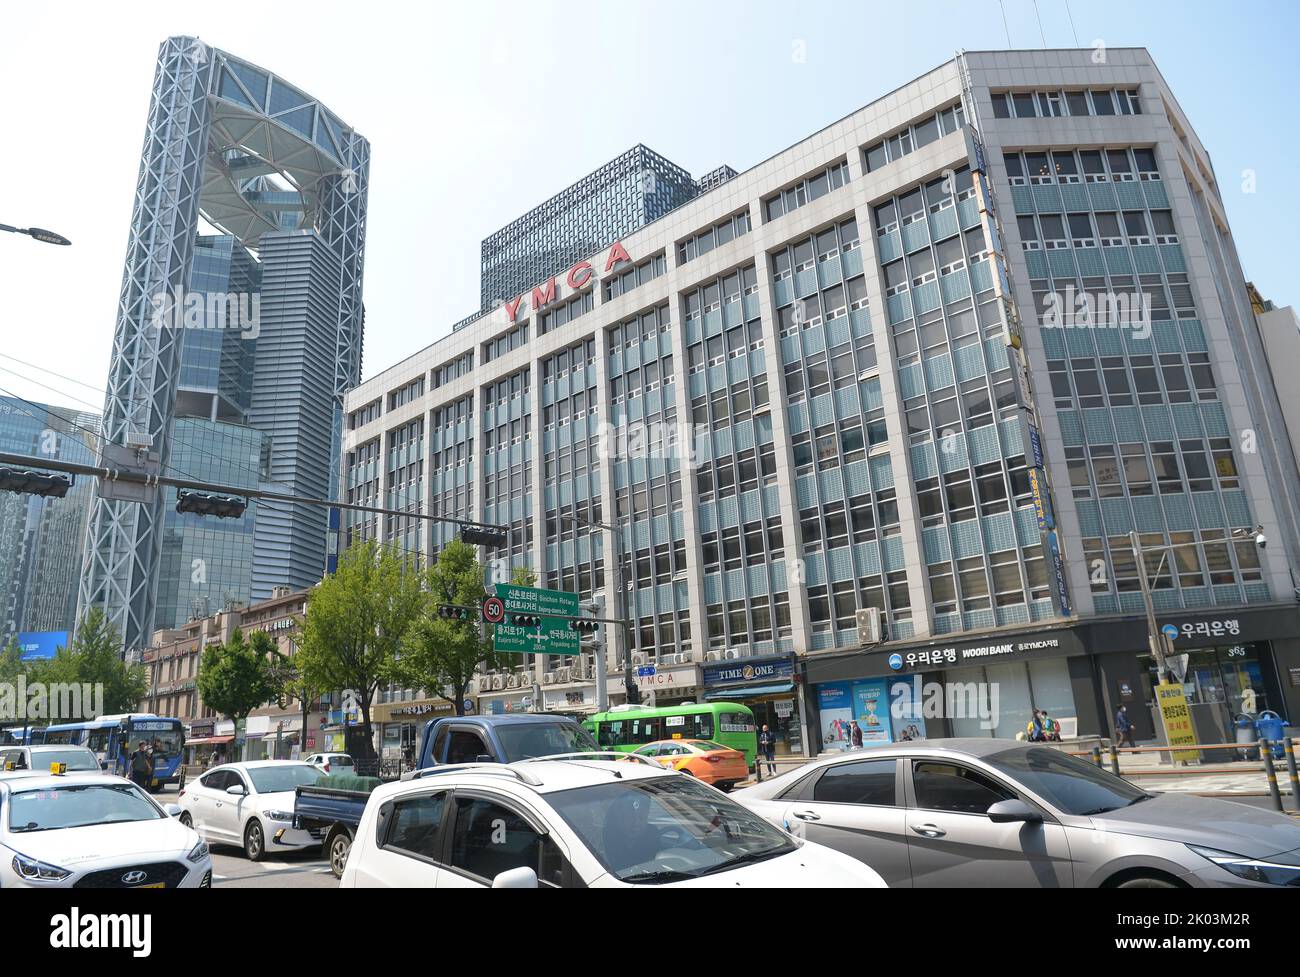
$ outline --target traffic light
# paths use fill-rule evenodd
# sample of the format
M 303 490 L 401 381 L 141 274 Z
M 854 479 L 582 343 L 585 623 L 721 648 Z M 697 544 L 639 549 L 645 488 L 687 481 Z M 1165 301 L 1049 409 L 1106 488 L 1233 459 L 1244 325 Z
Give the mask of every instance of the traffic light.
M 244 514 L 248 502 L 242 498 L 205 493 L 186 489 L 179 489 L 177 496 L 176 512 L 181 513 L 191 513 L 199 515 L 211 515 L 221 518 L 239 518 Z
M 0 490 L 46 497 L 64 498 L 73 483 L 70 476 L 8 468 L 0 468 Z
M 512 616 L 512 622 L 515 626 L 530 628 L 539 626 L 541 622 L 541 618 L 535 615 L 521 614 L 516 614 Z
M 640 687 L 630 679 L 625 679 L 625 685 L 626 703 L 630 705 L 636 705 L 642 702 Z
M 570 629 L 576 631 L 581 634 L 591 634 L 596 632 L 600 626 L 599 622 L 593 620 L 581 619 L 572 619 L 568 622 Z
M 465 621 L 470 618 L 470 609 L 459 605 L 439 605 L 438 609 L 438 613 L 441 618 Z
M 460 537 L 462 541 L 474 545 L 481 545 L 491 548 L 501 548 L 507 544 L 507 532 L 504 528 L 495 526 L 471 524 L 461 524 L 460 529 Z

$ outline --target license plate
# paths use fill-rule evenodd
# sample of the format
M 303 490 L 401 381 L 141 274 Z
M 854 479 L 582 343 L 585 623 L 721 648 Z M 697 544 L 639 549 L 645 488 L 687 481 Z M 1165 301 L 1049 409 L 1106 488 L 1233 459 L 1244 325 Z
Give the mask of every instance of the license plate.
M 139 889 L 162 889 L 166 887 L 165 883 L 153 883 L 132 887 Z

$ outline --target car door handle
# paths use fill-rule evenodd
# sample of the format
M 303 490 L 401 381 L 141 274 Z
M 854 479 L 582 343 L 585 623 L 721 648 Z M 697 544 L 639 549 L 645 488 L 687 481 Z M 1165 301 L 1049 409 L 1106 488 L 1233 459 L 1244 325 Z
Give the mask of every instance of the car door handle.
M 801 820 L 814 822 L 822 820 L 819 815 L 812 811 L 799 811 L 797 812 L 793 812 L 793 816 Z
M 946 835 L 946 831 L 933 824 L 911 825 L 912 830 L 917 833 L 932 838 L 938 838 Z

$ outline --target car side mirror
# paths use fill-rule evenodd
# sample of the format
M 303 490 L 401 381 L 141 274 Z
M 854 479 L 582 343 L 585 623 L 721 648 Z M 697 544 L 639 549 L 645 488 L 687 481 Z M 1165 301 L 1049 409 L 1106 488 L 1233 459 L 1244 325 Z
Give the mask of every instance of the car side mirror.
M 166 813 L 171 817 L 179 817 L 182 812 L 182 808 L 176 804 L 169 804 L 165 806 Z
M 491 884 L 492 889 L 538 889 L 538 879 L 535 871 L 531 867 L 524 866 L 505 871 L 495 876 Z
M 1044 820 L 1041 813 L 1020 799 L 1009 799 L 993 803 L 986 812 L 990 820 L 995 823 L 1010 823 L 1015 822 L 1040 823 Z
M 231 786 L 226 789 L 226 794 L 234 796 L 244 796 L 246 793 L 246 788 L 242 785 L 237 784 Z

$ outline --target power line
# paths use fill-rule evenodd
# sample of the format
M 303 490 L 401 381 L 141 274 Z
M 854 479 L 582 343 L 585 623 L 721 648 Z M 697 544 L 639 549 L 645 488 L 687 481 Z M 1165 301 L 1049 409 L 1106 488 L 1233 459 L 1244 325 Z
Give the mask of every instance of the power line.
M 0 358 L 8 359 L 19 364 L 59 378 L 86 388 L 103 396 L 106 392 L 101 388 L 54 371 L 36 364 L 30 363 L 8 354 L 0 352 Z
M 26 382 L 34 384 L 92 409 L 98 414 L 102 408 L 64 391 L 8 368 L 0 367 L 0 371 L 11 374 Z M 205 453 L 199 447 L 177 436 L 175 432 L 173 419 L 172 441 L 176 444 L 189 449 L 197 454 Z M 249 474 L 257 482 L 261 481 L 261 473 L 244 464 L 232 463 L 231 467 Z M 74 421 L 58 413 L 57 409 L 51 405 L 44 405 L 44 410 L 53 416 L 71 425 L 79 427 Z M 10 396 L 23 401 L 34 408 L 41 409 L 41 405 L 37 405 L 0 386 L 0 392 L 5 392 Z M 83 428 L 78 428 L 107 443 L 122 447 L 106 438 L 101 432 L 90 432 Z M 169 458 L 169 462 L 165 467 L 189 478 L 197 477 L 190 473 L 173 466 Z M 74 383 L 81 382 L 64 377 Z M 37 370 L 44 369 L 36 365 Z M 99 388 L 90 387 L 93 391 Z
M 1006 16 L 1005 7 L 1003 0 L 998 0 L 1004 24 L 1004 30 L 1006 34 L 1007 45 L 1010 49 L 1012 45 Z
M 99 441 L 118 447 L 128 447 L 112 441 L 105 437 L 102 433 L 85 427 L 74 420 L 61 414 L 53 407 L 49 405 L 39 405 L 20 396 L 0 385 L 0 392 L 33 408 L 64 422 L 74 429 Z M 176 468 L 168 463 L 164 468 L 186 478 L 198 480 L 193 474 Z M 16 408 L 35 420 L 41 421 L 40 417 L 36 414 L 21 408 Z M 40 459 L 41 467 L 52 468 L 47 459 Z M 29 382 L 38 382 L 25 377 L 18 376 Z M 55 393 L 63 393 L 55 389 Z
M 1069 3 L 1069 0 L 1064 0 L 1064 4 L 1066 9 L 1070 24 L 1075 46 L 1079 46 L 1077 31 L 1075 27 Z
M 1033 0 L 1033 5 L 1038 24 L 1040 31 L 1040 38 L 1042 39 L 1043 47 L 1046 49 L 1047 45 L 1041 17 L 1041 13 L 1038 6 L 1038 0 Z

